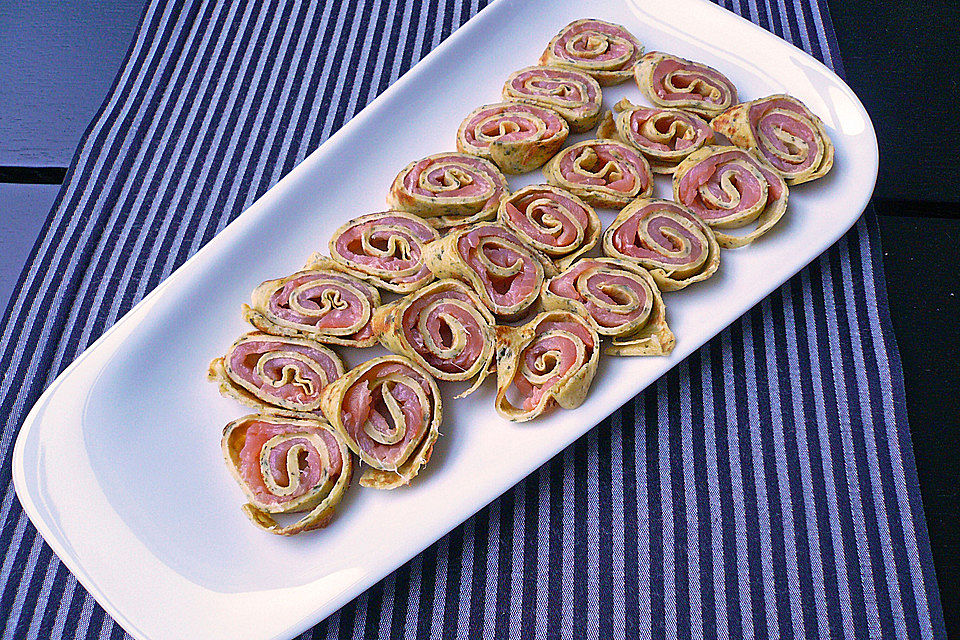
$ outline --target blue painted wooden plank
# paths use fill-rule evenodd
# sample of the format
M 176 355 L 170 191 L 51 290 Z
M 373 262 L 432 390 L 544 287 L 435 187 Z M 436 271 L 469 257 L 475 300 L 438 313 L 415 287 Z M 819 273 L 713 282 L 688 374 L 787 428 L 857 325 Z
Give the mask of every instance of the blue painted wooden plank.
M 2 219 L 0 226 L 0 309 L 5 308 L 23 267 L 60 189 L 59 185 L 14 184 L 0 183 L 0 215 Z
M 124 58 L 143 10 L 144 0 L 0 0 L 0 166 L 68 166 L 80 139 L 107 93 Z

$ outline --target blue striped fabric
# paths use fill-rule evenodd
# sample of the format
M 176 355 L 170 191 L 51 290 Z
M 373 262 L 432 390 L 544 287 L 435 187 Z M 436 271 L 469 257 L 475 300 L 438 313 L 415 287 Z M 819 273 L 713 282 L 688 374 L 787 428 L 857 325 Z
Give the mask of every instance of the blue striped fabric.
M 907 428 L 899 359 L 890 326 L 875 219 L 870 211 L 835 247 L 694 355 L 524 482 L 303 637 L 308 638 L 941 638 L 945 635 Z M 0 520 L 0 638 L 119 638 L 125 636 L 51 553 L 22 512 L 9 479 L 12 442 L 27 410 L 59 372 L 110 325 L 349 118 L 485 4 L 476 0 L 187 1 L 155 0 L 149 4 L 121 72 L 84 139 L 0 327 L 2 450 Z M 746 0 L 725 5 L 839 69 L 840 60 L 825 4 L 803 0 Z

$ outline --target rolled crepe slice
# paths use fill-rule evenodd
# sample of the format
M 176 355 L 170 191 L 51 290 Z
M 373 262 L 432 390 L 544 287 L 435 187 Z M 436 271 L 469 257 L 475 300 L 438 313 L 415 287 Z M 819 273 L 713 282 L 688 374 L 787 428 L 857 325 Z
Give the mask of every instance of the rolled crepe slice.
M 795 185 L 822 177 L 832 168 L 834 159 L 834 146 L 820 118 L 813 113 L 798 99 L 782 94 L 778 94 L 738 105 L 727 110 L 712 120 L 711 125 L 716 131 L 726 136 L 737 146 L 748 149 L 756 149 L 785 180 L 788 185 Z
M 708 117 L 714 117 L 738 102 L 736 87 L 728 78 L 717 70 L 704 64 L 688 60 L 660 52 L 650 52 L 643 56 L 639 65 L 635 67 L 635 76 L 638 87 L 655 106 L 680 109 Z
M 643 45 L 621 25 L 610 23 L 595 19 L 580 19 L 572 22 L 563 28 L 549 44 L 539 60 L 542 65 L 563 65 L 572 66 L 593 77 L 603 86 L 620 84 L 632 77 L 634 68 L 643 53 Z
M 350 273 L 381 288 L 398 293 L 408 293 L 416 290 L 433 280 L 433 275 L 422 262 L 422 246 L 439 238 L 439 234 L 421 218 L 408 213 L 391 211 L 360 216 L 342 226 L 334 233 L 329 242 L 330 257 Z
M 243 305 L 243 316 L 257 328 L 268 334 L 308 338 L 319 342 L 364 347 L 376 344 L 376 337 L 370 325 L 373 311 L 381 303 L 377 288 L 342 271 L 338 264 L 327 258 L 315 258 L 305 269 L 286 277 L 264 282 L 253 291 L 251 305 Z
M 435 381 L 422 367 L 403 355 L 388 355 L 365 362 L 325 388 L 321 400 L 323 413 L 361 461 L 370 467 L 361 475 L 360 484 L 369 488 L 392 489 L 409 484 L 430 458 L 434 444 L 439 436 L 439 427 L 442 417 L 441 397 Z
M 637 197 L 645 197 L 652 193 L 654 183 L 650 166 L 647 161 L 637 150 L 618 141 L 594 139 L 583 141 L 566 148 L 553 158 L 544 168 L 544 173 L 549 183 L 567 190 L 592 205 L 620 209 Z
M 568 311 L 554 310 L 542 312 L 527 324 L 518 327 L 498 326 L 496 411 L 507 420 L 519 422 L 529 421 L 557 405 L 566 409 L 576 408 L 584 401 L 597 368 L 599 356 L 599 336 L 590 323 L 580 315 Z
M 557 112 L 569 123 L 570 129 L 573 133 L 581 133 L 592 129 L 600 118 L 602 95 L 600 86 L 595 79 L 584 73 L 568 67 L 550 66 L 534 66 L 519 70 L 510 75 L 506 81 L 502 93 L 504 100 L 549 108 Z
M 350 453 L 344 441 L 325 421 L 318 419 L 302 419 L 266 414 L 252 414 L 231 422 L 224 430 L 222 440 L 223 454 L 231 471 L 250 501 L 242 507 L 244 512 L 256 526 L 271 533 L 287 536 L 325 527 L 350 483 L 353 469 Z M 283 526 L 274 518 L 274 514 L 288 514 L 308 512 L 295 523 Z
M 701 220 L 714 229 L 717 241 L 722 248 L 736 248 L 750 243 L 767 232 L 780 220 L 786 209 L 788 197 L 788 186 L 767 162 L 754 152 L 731 146 L 708 146 L 692 154 L 679 165 L 673 177 L 674 199 L 692 210 Z M 717 229 L 741 228 L 756 222 L 753 230 L 743 235 L 727 234 Z
M 603 251 L 605 255 L 640 265 L 649 271 L 661 291 L 675 291 L 709 278 L 717 271 L 720 263 L 720 249 L 714 231 L 687 208 L 670 200 L 639 198 L 623 209 L 604 234 Z
M 475 384 L 458 398 L 467 395 L 479 387 L 488 372 L 494 353 L 496 337 L 494 317 L 471 288 L 458 280 L 444 278 L 429 285 L 419 291 L 379 308 L 374 317 L 374 327 L 381 343 L 392 352 L 409 357 L 436 379 L 451 381 L 466 381 L 477 377 Z
M 612 344 L 603 351 L 612 355 L 658 356 L 669 354 L 674 348 L 675 338 L 666 321 L 665 305 L 655 282 L 646 270 L 625 260 L 614 258 L 583 258 L 544 284 L 541 304 L 544 309 L 561 309 L 585 317 L 600 335 L 612 337 Z
M 713 142 L 714 133 L 706 121 L 694 114 L 676 109 L 651 108 L 635 105 L 622 98 L 613 108 L 619 113 L 614 117 L 611 111 L 606 113 L 598 129 L 598 138 L 613 138 L 637 148 L 647 159 L 654 174 L 672 174 L 678 163 L 694 151 Z
M 273 407 L 304 413 L 319 412 L 320 393 L 324 387 L 341 376 L 344 371 L 343 363 L 334 351 L 314 341 L 302 338 L 271 335 L 259 332 L 250 332 L 239 338 L 223 356 L 212 360 L 208 372 L 208 378 L 217 383 L 222 394 L 260 410 L 269 410 Z
M 516 233 L 522 241 L 552 259 L 559 268 L 564 268 L 579 256 L 593 248 L 599 240 L 602 225 L 594 209 L 573 194 L 552 185 L 530 185 L 519 190 L 502 202 L 498 214 L 498 220 Z
M 472 112 L 463 120 L 458 131 L 457 148 L 464 153 L 476 155 L 491 160 L 505 173 L 518 174 L 531 171 L 541 166 L 559 151 L 569 134 L 569 125 L 556 111 L 544 107 L 513 102 L 507 102 L 482 106 Z
M 425 262 L 438 278 L 454 278 L 469 283 L 488 309 L 500 319 L 514 319 L 526 312 L 537 300 L 546 274 L 553 271 L 553 266 L 535 250 L 525 245 L 515 233 L 505 226 L 495 223 L 483 223 L 473 227 L 452 232 L 425 248 Z
M 491 161 L 473 155 L 446 152 L 432 155 L 409 164 L 396 177 L 387 196 L 388 205 L 393 209 L 405 211 L 423 217 L 430 225 L 439 228 L 463 225 L 494 218 L 501 201 L 510 191 L 505 177 Z

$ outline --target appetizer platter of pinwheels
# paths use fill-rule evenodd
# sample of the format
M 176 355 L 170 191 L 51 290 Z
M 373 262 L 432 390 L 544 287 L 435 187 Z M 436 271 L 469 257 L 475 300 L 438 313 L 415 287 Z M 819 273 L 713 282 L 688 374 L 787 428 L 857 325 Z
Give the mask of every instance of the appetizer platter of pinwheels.
M 869 119 L 848 86 L 813 58 L 721 9 L 695 0 L 644 3 L 499 0 L 467 24 L 321 147 L 109 331 L 52 385 L 29 417 L 16 446 L 15 481 L 26 510 L 58 554 L 112 615 L 137 637 L 287 638 L 327 615 L 522 479 L 702 345 L 836 241 L 860 216 L 876 179 L 876 140 Z M 176 631 L 151 607 L 131 597 L 135 575 L 186 611 Z M 106 564 L 106 540 L 117 541 L 125 562 Z M 77 469 L 66 479 L 53 469 Z

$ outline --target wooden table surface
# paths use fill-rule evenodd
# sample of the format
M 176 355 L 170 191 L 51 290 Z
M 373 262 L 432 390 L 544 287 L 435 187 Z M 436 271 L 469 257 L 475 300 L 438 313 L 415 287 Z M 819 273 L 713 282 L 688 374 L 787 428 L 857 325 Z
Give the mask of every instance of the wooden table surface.
M 960 4 L 889 0 L 883 4 L 833 0 L 829 3 L 849 82 L 871 113 L 880 138 L 881 162 L 875 201 L 879 213 L 890 308 L 903 365 L 912 440 L 949 637 L 960 637 L 960 404 L 960 185 L 956 178 L 960 170 L 960 135 L 954 102 L 960 91 L 960 29 Z M 139 22 L 144 0 L 0 0 L 0 212 L 0 304 L 5 305 L 54 200 L 76 146 L 111 86 Z

